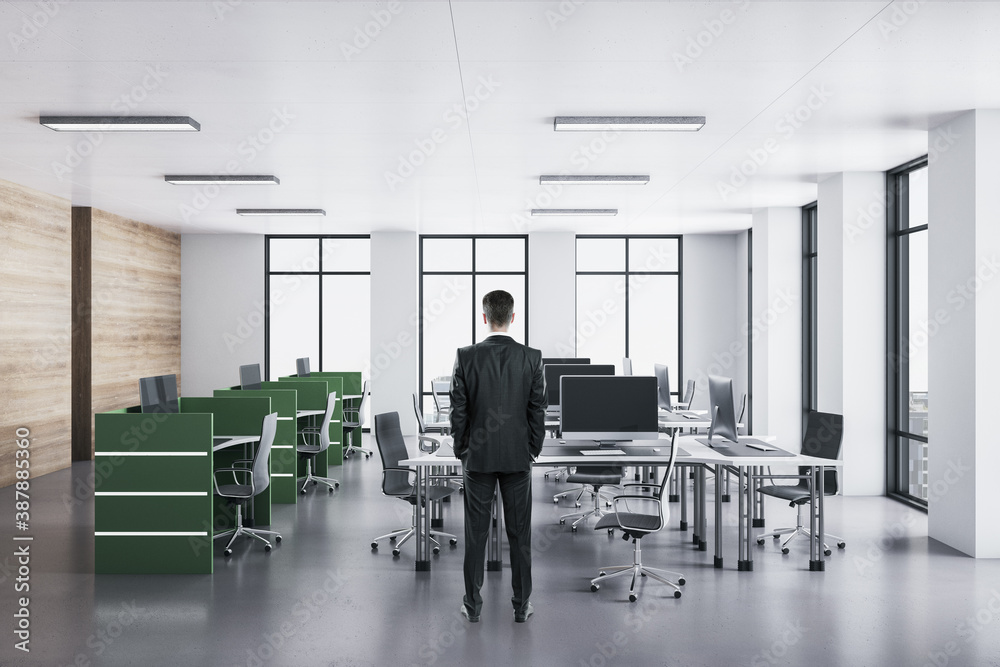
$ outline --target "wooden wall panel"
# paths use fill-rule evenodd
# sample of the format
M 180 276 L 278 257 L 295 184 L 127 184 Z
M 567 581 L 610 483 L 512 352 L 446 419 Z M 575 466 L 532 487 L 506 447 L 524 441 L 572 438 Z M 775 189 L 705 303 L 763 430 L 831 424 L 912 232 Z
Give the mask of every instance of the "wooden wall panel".
M 69 201 L 0 180 L 0 487 L 14 482 L 15 430 L 21 426 L 30 429 L 30 470 L 33 477 L 67 467 L 71 464 L 71 208 Z
M 181 348 L 180 344 L 181 290 L 181 235 L 92 208 L 92 400 L 94 413 L 139 404 L 138 381 L 141 377 L 164 374 L 177 374 L 180 389 Z

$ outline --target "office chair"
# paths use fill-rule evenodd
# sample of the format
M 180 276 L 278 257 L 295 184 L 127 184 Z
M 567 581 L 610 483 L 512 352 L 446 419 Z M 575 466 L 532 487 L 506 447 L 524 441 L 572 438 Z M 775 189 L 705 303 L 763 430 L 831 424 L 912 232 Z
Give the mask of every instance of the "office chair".
M 694 380 L 687 380 L 686 387 L 683 399 L 678 405 L 679 408 L 690 410 L 691 408 L 696 389 L 696 384 Z
M 589 516 L 594 516 L 600 520 L 604 515 L 601 505 L 603 486 L 616 486 L 621 484 L 623 471 L 620 466 L 615 467 L 587 465 L 588 466 L 578 466 L 575 471 L 567 476 L 566 482 L 588 485 L 593 489 L 589 492 L 593 495 L 594 504 L 593 508 L 586 511 L 573 513 L 561 516 L 559 521 L 561 525 L 566 523 L 567 519 L 577 517 L 571 526 L 572 532 L 576 532 L 579 524 L 587 520 Z M 553 498 L 554 502 L 558 502 L 558 498 L 577 489 L 572 490 L 558 494 Z M 589 490 L 584 488 L 580 490 L 580 495 Z M 578 495 L 576 505 L 580 506 Z M 607 502 L 608 507 L 611 507 L 611 502 Z
M 809 414 L 801 452 L 803 454 L 836 461 L 840 454 L 843 432 L 843 419 L 841 415 L 811 411 Z M 763 545 L 765 537 L 770 536 L 777 541 L 782 535 L 789 535 L 781 544 L 781 550 L 784 555 L 789 553 L 788 545 L 797 535 L 810 536 L 809 530 L 802 525 L 802 509 L 810 500 L 810 489 L 809 466 L 799 466 L 799 475 L 807 475 L 795 485 L 772 485 L 759 488 L 760 493 L 789 501 L 789 506 L 797 508 L 796 526 L 792 528 L 781 528 L 758 536 L 757 545 Z M 836 495 L 838 491 L 838 475 L 836 469 L 824 470 L 824 495 Z M 841 538 L 828 533 L 821 537 L 836 539 L 839 550 L 846 548 L 846 542 Z M 823 543 L 824 554 L 828 556 L 833 552 Z
M 353 433 L 354 429 L 362 427 L 364 423 L 364 410 L 369 394 L 367 379 L 363 384 L 360 401 L 357 406 L 347 406 L 345 401 L 342 424 L 347 440 L 343 454 L 345 458 L 356 452 L 363 452 L 367 460 L 372 454 L 371 450 L 358 446 L 357 448 L 353 444 Z
M 410 503 L 412 507 L 411 525 L 407 528 L 399 529 L 373 539 L 370 548 L 377 550 L 379 541 L 388 538 L 390 542 L 395 542 L 392 556 L 399 556 L 401 546 L 418 532 L 417 524 L 416 489 L 409 476 L 415 474 L 413 468 L 399 467 L 399 462 L 409 457 L 399 424 L 399 416 L 397 412 L 377 414 L 374 418 L 376 442 L 383 465 L 382 484 L 382 493 L 387 496 L 397 497 Z M 453 487 L 432 484 L 428 488 L 427 502 L 435 502 L 456 492 Z M 431 530 L 430 537 L 433 544 L 433 553 L 438 554 L 441 546 L 435 537 L 448 537 L 452 546 L 457 545 L 457 537 L 452 534 Z M 419 435 L 417 439 L 432 440 Z
M 435 406 L 436 413 L 441 414 L 446 414 L 450 413 L 450 392 L 451 376 L 441 376 L 432 380 L 431 383 L 432 396 Z
M 443 436 L 448 435 L 449 429 L 449 425 L 443 424 L 432 424 L 428 425 L 425 421 L 423 415 L 420 405 L 420 398 L 418 393 L 412 394 L 414 411 L 417 420 L 419 433 L 426 436 L 433 434 Z M 421 446 L 422 451 L 435 451 L 425 449 Z M 440 441 L 435 440 L 439 445 Z
M 271 551 L 271 544 L 263 535 L 274 535 L 276 543 L 281 541 L 281 535 L 275 531 L 244 527 L 242 515 L 243 506 L 268 487 L 270 475 L 269 466 L 269 455 L 275 438 L 278 416 L 276 412 L 265 416 L 262 421 L 261 436 L 254 458 L 234 461 L 232 467 L 213 470 L 213 482 L 215 494 L 226 499 L 236 507 L 235 527 L 214 536 L 213 540 L 233 535 L 223 552 L 226 557 L 232 555 L 232 545 L 240 535 L 246 535 L 262 541 L 266 552 Z M 232 473 L 234 483 L 220 485 L 218 481 L 218 473 Z M 237 476 L 242 476 L 242 482 Z
M 321 482 L 330 488 L 328 490 L 331 494 L 339 485 L 339 481 L 331 478 L 312 475 L 312 465 L 317 455 L 327 450 L 331 443 L 329 432 L 330 425 L 337 400 L 336 392 L 329 393 L 327 406 L 320 426 L 308 426 L 298 430 L 304 442 L 296 447 L 298 455 L 305 460 L 306 474 L 302 485 L 299 493 L 306 494 L 306 488 L 310 482 L 314 484 Z M 309 443 L 308 436 L 318 436 L 320 442 L 314 445 Z
M 674 469 L 677 450 L 675 433 L 671 439 L 671 451 L 665 472 L 660 483 L 658 495 L 642 495 L 625 493 L 614 498 L 614 510 L 601 518 L 595 526 L 595 530 L 608 529 L 611 533 L 615 528 L 623 530 L 622 538 L 633 542 L 633 564 L 600 568 L 598 577 L 591 580 L 591 591 L 598 591 L 604 581 L 631 573 L 632 577 L 629 592 L 629 602 L 635 602 L 638 598 L 636 583 L 640 576 L 648 576 L 673 588 L 675 598 L 681 598 L 681 588 L 686 582 L 684 576 L 680 573 L 642 565 L 640 540 L 647 535 L 659 531 L 666 525 L 669 518 L 669 505 L 662 500 L 666 497 L 666 490 Z M 629 503 L 634 506 L 651 504 L 655 505 L 655 513 L 634 512 Z M 626 484 L 624 489 L 647 486 L 642 484 Z M 676 583 L 666 577 L 677 578 Z

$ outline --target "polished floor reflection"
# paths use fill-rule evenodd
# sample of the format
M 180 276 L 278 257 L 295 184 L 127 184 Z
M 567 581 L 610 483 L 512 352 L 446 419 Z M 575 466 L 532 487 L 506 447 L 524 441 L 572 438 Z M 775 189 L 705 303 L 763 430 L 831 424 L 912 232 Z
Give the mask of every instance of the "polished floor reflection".
M 1000 562 L 970 559 L 926 538 L 926 515 L 884 498 L 832 498 L 827 502 L 829 530 L 848 539 L 847 550 L 833 554 L 824 573 L 808 572 L 806 542 L 795 543 L 786 557 L 770 541 L 755 551 L 755 572 L 735 571 L 735 505 L 726 507 L 727 568 L 714 569 L 711 552 L 696 552 L 673 518 L 669 529 L 643 540 L 643 562 L 685 573 L 684 596 L 676 601 L 664 585 L 643 581 L 638 602 L 627 602 L 628 581 L 610 582 L 595 594 L 588 587 L 599 566 L 630 562 L 631 546 L 615 536 L 582 528 L 575 534 L 557 521 L 571 503 L 553 504 L 550 496 L 567 485 L 534 476 L 534 616 L 525 624 L 513 623 L 508 570 L 487 574 L 481 623 L 469 625 L 460 617 L 462 546 L 442 548 L 429 573 L 414 573 L 412 541 L 396 559 L 387 547 L 373 553 L 370 539 L 409 522 L 409 505 L 379 494 L 380 465 L 377 459 L 353 458 L 335 476 L 342 481 L 337 493 L 312 492 L 295 506 L 275 506 L 275 523 L 286 538 L 269 554 L 248 539 L 237 544 L 228 560 L 217 547 L 214 576 L 93 576 L 93 498 L 87 487 L 92 464 L 82 464 L 32 481 L 31 654 L 14 651 L 10 624 L 0 651 L 0 665 L 189 665 L 193 666 L 334 665 L 805 665 L 1000 665 Z M 11 624 L 16 560 L 11 546 L 0 557 L 5 623 Z M 768 503 L 768 528 L 794 525 L 794 510 L 778 501 Z M 446 530 L 462 535 L 461 497 L 444 509 Z M 0 489 L 3 507 L 13 510 L 13 488 Z

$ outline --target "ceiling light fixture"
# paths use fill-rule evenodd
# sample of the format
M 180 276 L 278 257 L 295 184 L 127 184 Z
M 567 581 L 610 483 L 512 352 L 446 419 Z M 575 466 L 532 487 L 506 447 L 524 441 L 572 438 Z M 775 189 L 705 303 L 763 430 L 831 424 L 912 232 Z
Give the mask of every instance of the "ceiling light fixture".
M 58 131 L 139 132 L 174 131 L 200 131 L 201 127 L 198 122 L 187 116 L 40 116 L 39 120 L 40 124 L 53 130 Z
M 531 209 L 531 216 L 617 216 L 618 210 L 616 209 Z
M 705 116 L 563 116 L 554 118 L 554 131 L 698 131 L 705 125 L 706 120 Z
M 246 216 L 325 216 L 326 212 L 322 209 L 237 209 L 236 214 Z
M 241 184 L 253 185 L 251 184 L 280 185 L 279 179 L 273 175 L 165 175 L 164 180 L 169 183 L 179 185 L 199 185 L 216 184 L 220 185 Z
M 648 184 L 650 176 L 646 175 L 543 175 L 539 177 L 539 185 L 552 184 L 633 184 L 644 185 Z

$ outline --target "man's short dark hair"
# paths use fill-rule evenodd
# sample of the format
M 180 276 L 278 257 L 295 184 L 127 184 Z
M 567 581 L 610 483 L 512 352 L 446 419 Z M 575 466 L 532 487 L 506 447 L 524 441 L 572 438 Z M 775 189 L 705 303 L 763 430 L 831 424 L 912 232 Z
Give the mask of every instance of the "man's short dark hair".
M 502 327 L 509 324 L 513 314 L 514 300 L 510 293 L 503 290 L 495 290 L 486 294 L 483 298 L 483 311 L 489 323 L 497 327 Z

